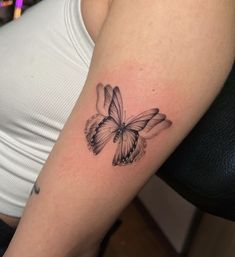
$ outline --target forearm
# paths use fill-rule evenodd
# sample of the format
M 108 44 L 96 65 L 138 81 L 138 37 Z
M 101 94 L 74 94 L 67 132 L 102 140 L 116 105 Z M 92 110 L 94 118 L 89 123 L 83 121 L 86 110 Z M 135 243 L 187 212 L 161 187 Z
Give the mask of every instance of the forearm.
M 211 3 L 203 9 L 203 16 L 198 15 L 199 9 L 194 6 L 177 8 L 177 3 L 159 4 L 150 1 L 153 5 L 147 16 L 142 17 L 140 11 L 146 7 L 145 1 L 137 1 L 139 5 L 134 5 L 129 1 L 115 1 L 108 19 L 97 42 L 93 60 L 85 86 L 52 151 L 37 180 L 41 192 L 30 197 L 15 235 L 5 257 L 23 256 L 28 257 L 48 257 L 83 256 L 89 253 L 90 249 L 96 249 L 106 232 L 121 212 L 146 182 L 156 171 L 193 127 L 203 114 L 220 90 L 230 69 L 234 53 L 232 45 L 235 36 L 230 36 L 232 30 L 230 6 L 229 1 L 223 1 L 224 6 L 218 8 Z M 87 121 L 100 112 L 96 107 L 97 92 L 96 85 L 101 83 L 119 87 L 123 100 L 123 107 L 126 111 L 126 119 L 132 116 L 157 107 L 173 123 L 151 139 L 146 139 L 143 153 L 136 158 L 128 148 L 129 154 L 123 154 L 129 165 L 125 165 L 125 160 L 119 165 L 122 160 L 114 159 L 120 139 L 120 134 L 129 133 L 128 128 L 119 124 L 120 133 L 115 132 L 107 144 L 96 155 L 92 154 L 97 150 L 93 144 L 91 138 L 98 140 L 98 134 L 106 121 L 101 119 L 97 124 L 97 130 L 93 132 Z M 166 13 L 170 10 L 183 18 L 176 20 Z M 114 114 L 109 111 L 103 118 L 113 119 Z M 120 11 L 122 3 L 131 12 Z M 111 125 L 105 133 L 111 132 L 115 122 Z M 141 132 L 131 125 L 133 130 L 140 136 Z M 140 143 L 136 136 L 133 141 Z M 154 25 L 154 33 L 149 28 Z M 136 149 L 131 140 L 131 148 Z M 142 34 L 137 32 L 141 26 Z M 168 24 L 167 30 L 162 24 Z M 158 13 L 152 13 L 153 8 Z M 215 32 L 215 26 L 219 31 Z

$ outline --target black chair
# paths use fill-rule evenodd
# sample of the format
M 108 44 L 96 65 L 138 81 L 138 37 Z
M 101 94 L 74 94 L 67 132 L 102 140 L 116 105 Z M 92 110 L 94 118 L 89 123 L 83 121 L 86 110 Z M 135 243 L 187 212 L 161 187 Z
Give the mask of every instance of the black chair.
M 201 210 L 228 220 L 235 221 L 235 64 L 222 90 L 208 110 L 190 133 L 173 153 L 160 168 L 156 174 L 159 177 L 183 197 Z

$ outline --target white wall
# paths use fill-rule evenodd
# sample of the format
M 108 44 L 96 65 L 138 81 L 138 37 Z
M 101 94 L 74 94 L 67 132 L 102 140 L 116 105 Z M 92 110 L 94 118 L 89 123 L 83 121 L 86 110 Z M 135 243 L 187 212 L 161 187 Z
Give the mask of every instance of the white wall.
M 164 233 L 177 252 L 181 253 L 192 219 L 196 209 L 194 206 L 179 195 L 157 176 L 154 176 L 147 184 L 139 194 L 139 198 L 144 205 L 152 216 L 158 225 Z

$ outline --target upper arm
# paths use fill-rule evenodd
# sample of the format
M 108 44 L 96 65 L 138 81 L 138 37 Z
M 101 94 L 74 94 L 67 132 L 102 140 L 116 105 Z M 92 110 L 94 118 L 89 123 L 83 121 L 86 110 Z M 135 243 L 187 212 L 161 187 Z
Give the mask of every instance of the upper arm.
M 148 142 L 146 149 L 146 158 L 135 165 L 141 167 L 145 160 L 153 168 L 157 169 L 201 117 L 220 90 L 233 62 L 234 54 L 234 37 L 233 28 L 234 12 L 231 6 L 233 1 L 199 1 L 195 2 L 153 1 L 125 1 L 119 0 L 112 3 L 109 14 L 104 23 L 96 41 L 96 45 L 89 73 L 83 93 L 84 97 L 80 97 L 80 113 L 85 115 L 85 120 L 95 112 L 96 86 L 99 82 L 119 87 L 122 93 L 123 101 L 123 107 L 126 111 L 126 116 L 135 115 L 152 108 L 159 108 L 172 122 L 171 128 Z M 82 108 L 86 97 L 91 100 L 85 112 Z
M 9 251 L 10 257 L 15 249 L 23 256 L 28 256 L 26 251 L 31 245 L 30 256 L 35 256 L 43 250 L 46 256 L 51 256 L 51 247 L 54 243 L 55 256 L 65 256 L 66 249 L 73 251 L 75 246 L 82 252 L 99 240 L 121 211 L 182 140 L 203 114 L 220 90 L 229 71 L 234 57 L 234 35 L 233 31 L 234 11 L 234 4 L 232 0 L 165 1 L 141 0 L 114 0 L 107 17 L 97 38 L 94 53 L 85 86 L 70 115 L 51 153 L 38 178 L 38 183 L 41 189 L 39 194 L 30 198 Z M 119 146 L 120 139 L 114 142 L 115 133 L 111 134 L 107 144 L 95 155 L 89 137 L 96 135 L 94 139 L 103 141 L 110 134 L 116 125 L 113 121 L 107 125 L 102 118 L 113 117 L 111 106 L 114 96 L 113 90 L 107 88 L 111 93 L 105 97 L 101 90 L 99 103 L 106 99 L 106 106 L 102 112 L 97 106 L 97 83 L 119 87 L 122 96 L 123 108 L 126 112 L 126 119 L 156 107 L 173 123 L 153 138 L 146 140 L 145 153 L 129 165 L 112 165 L 113 159 Z M 42 240 L 49 226 L 51 234 L 47 234 L 47 244 Z M 137 139 L 128 134 L 131 146 Z M 116 96 L 115 104 L 120 104 L 120 97 Z M 134 135 L 138 129 L 132 126 Z M 33 225 L 37 233 L 31 230 Z M 130 149 L 126 145 L 124 151 Z M 40 245 L 33 249 L 34 244 Z M 93 115 L 98 115 L 97 121 Z M 58 231 L 63 231 L 62 237 Z
M 120 86 L 125 92 L 127 113 L 134 114 L 157 105 L 173 119 L 177 129 L 185 129 L 181 133 L 181 138 L 198 121 L 220 90 L 233 62 L 234 54 L 234 40 L 233 25 L 234 17 L 232 5 L 232 1 L 199 1 L 195 2 L 173 1 L 127 1 L 118 0 L 113 2 L 108 16 L 97 39 L 94 54 L 86 85 L 95 85 L 99 82 Z M 186 121 L 187 125 L 183 126 Z

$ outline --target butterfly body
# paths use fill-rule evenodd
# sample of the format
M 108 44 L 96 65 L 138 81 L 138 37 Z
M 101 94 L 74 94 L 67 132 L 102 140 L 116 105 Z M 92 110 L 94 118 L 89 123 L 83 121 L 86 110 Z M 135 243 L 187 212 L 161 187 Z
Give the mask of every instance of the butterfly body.
M 166 120 L 166 115 L 159 113 L 159 108 L 153 108 L 141 113 L 140 114 L 130 118 L 127 122 L 124 121 L 123 114 L 123 105 L 120 91 L 118 87 L 113 88 L 109 85 L 104 87 L 102 84 L 98 84 L 97 87 L 97 114 L 93 116 L 86 122 L 85 133 L 89 148 L 95 155 L 99 154 L 106 144 L 112 139 L 113 143 L 117 143 L 117 148 L 112 162 L 113 166 L 121 166 L 133 163 L 133 162 L 138 160 L 144 155 L 146 146 L 146 140 L 158 134 L 161 129 L 169 127 L 172 121 Z
M 116 132 L 115 137 L 114 135 L 113 142 L 116 143 L 119 139 L 121 135 L 122 137 L 122 135 L 125 130 L 126 124 L 123 122 L 118 128 L 115 132 Z

